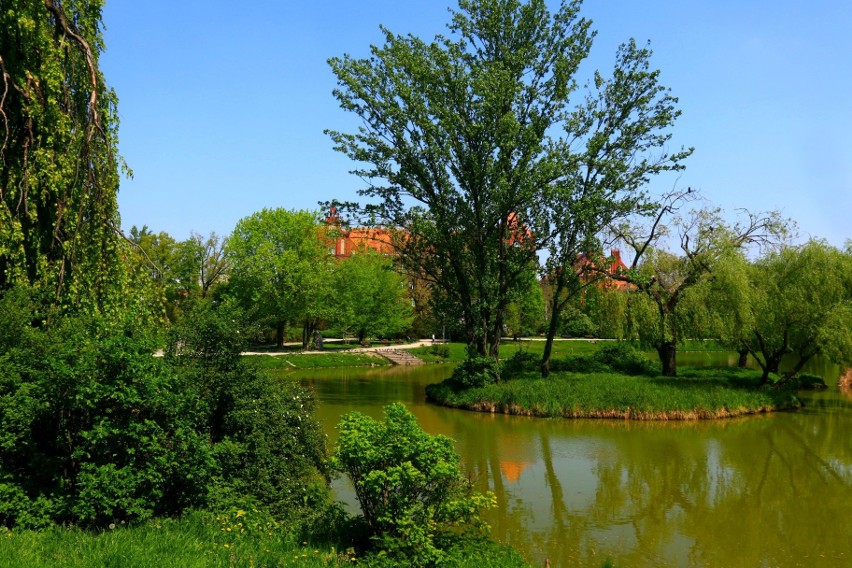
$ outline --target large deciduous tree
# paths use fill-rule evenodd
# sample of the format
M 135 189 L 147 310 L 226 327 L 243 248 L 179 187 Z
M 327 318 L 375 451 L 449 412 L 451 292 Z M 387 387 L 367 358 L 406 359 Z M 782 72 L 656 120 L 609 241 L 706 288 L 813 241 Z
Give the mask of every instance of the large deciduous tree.
M 682 148 L 672 154 L 665 147 L 672 135 L 668 132 L 681 112 L 674 107 L 677 101 L 659 81 L 659 71 L 650 68 L 651 49 L 638 47 L 632 39 L 619 48 L 612 76 L 608 79 L 599 73 L 594 75 L 594 85 L 585 102 L 574 111 L 566 125 L 566 138 L 569 142 L 566 158 L 569 167 L 566 175 L 554 182 L 546 193 L 547 216 L 550 235 L 545 273 L 552 290 L 548 312 L 550 317 L 541 368 L 543 377 L 548 376 L 553 340 L 561 325 L 563 312 L 580 290 L 597 282 L 589 274 L 581 275 L 576 264 L 579 254 L 589 256 L 600 248 L 598 237 L 603 229 L 628 215 L 651 210 L 652 204 L 643 189 L 652 176 L 669 171 L 680 171 L 692 150 Z
M 258 316 L 275 325 L 277 345 L 282 346 L 287 325 L 298 325 L 303 328 L 302 341 L 303 347 L 307 347 L 320 320 L 328 317 L 332 309 L 329 294 L 331 288 L 334 257 L 328 254 L 328 228 L 320 224 L 319 213 L 306 211 L 291 211 L 279 208 L 262 210 L 239 221 L 227 242 L 227 256 L 231 265 L 229 289 Z
M 566 147 L 557 131 L 569 121 L 569 96 L 575 89 L 574 75 L 590 48 L 593 36 L 589 22 L 579 16 L 580 1 L 563 2 L 552 14 L 544 0 L 462 0 L 449 25 L 449 34 L 427 42 L 416 37 L 396 35 L 385 29 L 385 45 L 371 48 L 371 58 L 337 57 L 329 61 L 339 83 L 335 93 L 342 108 L 356 114 L 364 123 L 355 133 L 329 132 L 338 149 L 365 166 L 354 171 L 370 184 L 360 194 L 379 201 L 359 209 L 366 218 L 408 231 L 408 238 L 398 241 L 401 260 L 411 271 L 435 282 L 458 309 L 472 354 L 498 356 L 506 309 L 518 280 L 536 259 L 536 252 L 547 232 L 542 213 L 544 195 L 553 183 L 567 175 Z
M 406 283 L 403 277 L 394 271 L 391 259 L 372 251 L 362 251 L 340 261 L 335 268 L 332 321 L 342 329 L 355 334 L 359 341 L 363 341 L 369 336 L 388 336 L 404 332 L 408 329 L 413 320 L 412 304 L 406 293 Z
M 789 354 L 795 357 L 794 365 L 782 378 L 794 377 L 810 359 L 820 355 L 842 365 L 852 365 L 852 254 L 843 252 L 822 242 L 812 241 L 800 247 L 787 247 L 756 262 L 751 273 L 749 302 L 747 308 L 750 312 L 750 324 L 741 337 L 741 344 L 753 357 L 762 369 L 762 384 L 768 383 L 771 373 L 778 374 L 782 358 Z
M 104 47 L 101 30 L 102 1 L 72 2 L 57 0 L 4 0 L 0 15 L 0 223 L 0 290 L 16 284 L 29 284 L 51 292 L 51 301 L 69 307 L 103 309 L 112 301 L 122 301 L 115 283 L 121 280 L 120 241 L 117 236 L 117 196 L 120 161 L 116 153 L 118 123 L 115 94 L 106 85 L 99 68 L 99 56 Z
M 703 208 L 681 217 L 676 214 L 684 205 L 698 198 L 695 191 L 688 189 L 666 195 L 648 227 L 637 227 L 624 223 L 617 230 L 618 236 L 634 250 L 633 259 L 628 270 L 607 275 L 612 278 L 630 283 L 643 298 L 633 302 L 632 313 L 641 340 L 658 350 L 663 376 L 675 376 L 677 372 L 676 357 L 678 341 L 682 339 L 685 321 L 680 305 L 696 286 L 709 276 L 723 259 L 748 245 L 765 245 L 779 241 L 786 234 L 787 224 L 774 213 L 766 214 L 746 213 L 744 220 L 729 225 L 723 218 L 720 210 Z M 671 238 L 680 250 L 680 254 L 667 251 L 664 246 L 666 238 Z

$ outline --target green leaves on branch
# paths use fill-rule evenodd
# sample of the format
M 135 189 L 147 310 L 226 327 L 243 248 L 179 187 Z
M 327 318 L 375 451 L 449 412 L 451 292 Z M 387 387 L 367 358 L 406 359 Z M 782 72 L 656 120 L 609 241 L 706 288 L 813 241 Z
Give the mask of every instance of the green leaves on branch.
M 364 516 L 377 546 L 391 557 L 412 565 L 435 565 L 445 556 L 444 548 L 458 531 L 481 531 L 486 527 L 478 517 L 479 510 L 494 503 L 494 496 L 473 493 L 469 482 L 460 474 L 459 461 L 451 439 L 441 435 L 431 436 L 423 431 L 412 414 L 400 402 L 385 407 L 385 418 L 381 423 L 357 412 L 344 415 L 338 427 L 340 433 L 336 450 L 332 460 L 332 467 L 348 475 L 351 479 Z

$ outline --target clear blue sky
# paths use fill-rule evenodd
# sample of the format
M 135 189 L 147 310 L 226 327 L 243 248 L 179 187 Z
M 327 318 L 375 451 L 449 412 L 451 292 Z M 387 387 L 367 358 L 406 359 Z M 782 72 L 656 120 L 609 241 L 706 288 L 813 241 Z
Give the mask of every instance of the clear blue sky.
M 194 232 L 228 234 L 239 219 L 267 206 L 315 210 L 320 199 L 354 199 L 363 182 L 347 173 L 354 164 L 334 151 L 323 129 L 351 130 L 355 119 L 340 109 L 331 93 L 336 83 L 325 60 L 344 53 L 365 57 L 370 45 L 381 42 L 380 23 L 397 33 L 412 33 L 426 39 L 443 32 L 454 0 L 315 0 L 306 2 L 191 0 L 110 0 L 104 13 L 106 51 L 100 62 L 108 82 L 119 95 L 120 151 L 136 175 L 123 181 L 119 197 L 123 228 L 144 224 L 182 240 Z M 611 69 L 617 45 L 631 37 L 652 42 L 655 63 L 683 110 L 672 144 L 696 147 L 680 179 L 659 180 L 656 190 L 691 185 L 723 209 L 778 210 L 798 221 L 801 238 L 818 237 L 840 247 L 852 233 L 852 2 L 837 0 L 713 0 L 585 0 L 584 11 L 599 32 L 585 71 Z

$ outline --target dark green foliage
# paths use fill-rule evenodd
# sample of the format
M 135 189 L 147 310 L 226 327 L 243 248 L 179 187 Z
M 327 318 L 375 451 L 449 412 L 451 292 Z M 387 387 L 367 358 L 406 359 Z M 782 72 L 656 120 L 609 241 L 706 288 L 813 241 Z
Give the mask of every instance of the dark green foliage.
M 450 380 L 460 388 L 474 388 L 498 382 L 500 375 L 500 364 L 491 357 L 469 356 L 455 368 L 453 372 Z
M 507 377 L 524 372 L 534 371 L 538 369 L 541 364 L 541 356 L 528 350 L 518 350 L 503 363 L 503 370 Z
M 656 366 L 650 362 L 647 358 L 630 343 L 621 342 L 608 343 L 592 356 L 592 360 L 602 364 L 614 371 L 630 375 L 652 375 L 657 374 L 658 370 Z
M 812 374 L 802 373 L 790 380 L 792 387 L 798 389 L 817 390 L 826 389 L 827 385 L 822 377 Z
M 31 325 L 41 321 L 26 300 L 26 292 L 8 293 L 0 302 L 2 327 L 15 333 L 0 335 L 0 525 L 41 526 L 56 522 L 103 525 L 111 521 L 140 519 L 159 514 L 172 514 L 203 502 L 214 465 L 209 444 L 192 423 L 192 399 L 152 355 L 154 345 L 141 330 L 123 321 L 108 322 L 99 317 L 67 317 L 46 328 Z
M 433 344 L 429 349 L 429 353 L 437 357 L 441 358 L 446 359 L 450 357 L 450 349 L 449 345 L 445 344 Z
M 274 379 L 245 363 L 239 354 L 253 335 L 241 311 L 228 303 L 214 310 L 202 304 L 186 315 L 181 323 L 173 328 L 165 360 L 181 379 L 183 389 L 192 394 L 197 402 L 194 414 L 197 428 L 209 438 L 220 472 L 213 486 L 214 505 L 232 504 L 255 500 L 279 518 L 288 520 L 303 528 L 312 521 L 328 499 L 325 475 L 325 437 L 313 416 L 314 401 L 311 393 L 295 382 Z
M 336 470 L 347 474 L 351 479 L 367 524 L 379 549 L 397 566 L 402 560 L 407 565 L 433 565 L 446 558 L 446 549 L 458 541 L 458 532 L 484 528 L 477 515 L 480 509 L 493 503 L 493 496 L 473 493 L 469 482 L 460 474 L 459 461 L 451 439 L 441 435 L 431 436 L 420 428 L 414 416 L 400 402 L 386 406 L 384 422 L 378 422 L 357 412 L 344 415 L 338 427 L 340 435 L 332 463 Z

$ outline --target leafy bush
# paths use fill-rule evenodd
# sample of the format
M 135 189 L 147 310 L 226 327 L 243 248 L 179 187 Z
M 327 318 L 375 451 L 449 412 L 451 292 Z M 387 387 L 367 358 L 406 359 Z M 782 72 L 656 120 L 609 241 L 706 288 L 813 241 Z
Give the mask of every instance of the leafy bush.
M 477 388 L 488 384 L 492 384 L 498 382 L 500 374 L 500 365 L 495 359 L 488 357 L 481 357 L 476 356 L 467 358 L 454 369 L 450 379 L 461 388 Z
M 10 292 L 0 302 L 2 328 L 16 330 L 0 339 L 0 524 L 34 527 L 68 522 L 92 526 L 177 512 L 204 502 L 207 484 L 216 468 L 205 437 L 193 428 L 192 399 L 152 355 L 155 345 L 143 331 L 124 321 L 108 322 L 98 317 L 68 316 L 46 327 L 23 295 Z
M 542 359 L 541 355 L 533 353 L 527 350 L 519 349 L 503 363 L 503 371 L 508 374 L 514 374 L 535 371 L 540 369 Z
M 431 436 L 420 428 L 414 416 L 400 402 L 386 406 L 384 422 L 378 422 L 357 412 L 344 415 L 338 427 L 340 435 L 332 463 L 336 470 L 347 474 L 351 479 L 365 519 L 376 545 L 390 558 L 411 565 L 434 565 L 446 556 L 445 549 L 455 541 L 460 531 L 469 533 L 483 530 L 485 526 L 478 516 L 478 510 L 494 503 L 494 496 L 474 493 L 470 484 L 460 473 L 459 458 L 454 450 L 452 440 L 444 436 Z
M 790 382 L 793 387 L 798 389 L 813 390 L 827 389 L 827 385 L 822 377 L 812 374 L 802 373 L 790 379 Z
M 640 352 L 629 343 L 619 341 L 608 343 L 592 356 L 593 360 L 609 367 L 610 369 L 630 375 L 655 375 L 658 371 L 652 363 Z
M 449 345 L 445 344 L 433 344 L 429 349 L 429 353 L 437 357 L 440 357 L 445 359 L 450 357 L 450 349 Z
M 219 472 L 211 488 L 214 507 L 245 506 L 246 499 L 254 499 L 279 519 L 289 521 L 289 526 L 297 531 L 306 528 L 328 504 L 327 473 L 325 436 L 314 416 L 315 405 L 312 393 L 293 381 L 274 379 L 246 363 L 239 353 L 255 335 L 236 305 L 226 303 L 215 310 L 202 304 L 185 316 L 181 324 L 173 328 L 165 360 L 180 378 L 184 389 L 193 394 L 197 403 L 195 411 L 196 427 L 210 439 Z

